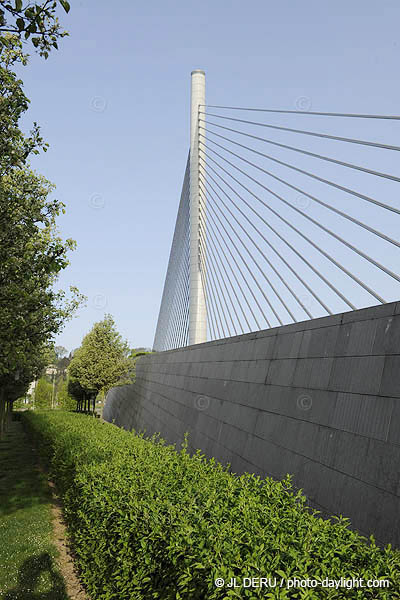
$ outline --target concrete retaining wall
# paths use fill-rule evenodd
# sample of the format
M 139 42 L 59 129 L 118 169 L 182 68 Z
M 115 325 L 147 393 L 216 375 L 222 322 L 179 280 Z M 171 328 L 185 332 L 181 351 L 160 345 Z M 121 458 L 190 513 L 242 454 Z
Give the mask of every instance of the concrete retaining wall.
M 365 534 L 373 533 L 379 542 L 400 545 L 400 302 L 290 325 L 140 358 L 136 384 L 113 389 L 109 392 L 103 418 L 127 429 L 144 430 L 149 434 L 159 432 L 169 442 L 179 444 L 187 430 L 192 448 L 201 448 L 206 455 L 231 464 L 234 473 L 248 471 L 280 479 L 290 472 L 297 487 L 303 488 L 311 504 L 327 514 L 341 514 L 350 518 L 353 526 Z

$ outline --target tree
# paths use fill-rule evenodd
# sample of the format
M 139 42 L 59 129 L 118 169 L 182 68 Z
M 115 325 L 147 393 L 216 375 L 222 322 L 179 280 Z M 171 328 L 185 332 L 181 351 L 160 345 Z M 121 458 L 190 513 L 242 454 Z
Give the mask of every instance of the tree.
M 19 126 L 20 118 L 27 109 L 29 102 L 22 89 L 22 83 L 10 68 L 17 62 L 27 65 L 27 56 L 22 51 L 22 41 L 37 33 L 37 40 L 32 36 L 32 43 L 46 59 L 52 46 L 57 48 L 56 40 L 65 33 L 60 30 L 55 13 L 57 2 L 27 3 L 17 0 L 13 4 L 0 0 L 0 437 L 4 429 L 5 419 L 14 401 L 25 393 L 31 381 L 36 378 L 47 363 L 46 355 L 51 341 L 84 300 L 75 287 L 70 287 L 70 298 L 62 291 L 56 292 L 54 288 L 59 272 L 68 265 L 67 253 L 76 246 L 72 239 L 62 240 L 57 231 L 56 220 L 65 207 L 59 201 L 49 199 L 54 187 L 45 178 L 33 172 L 27 162 L 29 156 L 47 148 L 35 123 L 29 137 L 24 136 Z M 68 11 L 69 4 L 60 0 L 60 4 Z
M 65 347 L 61 346 L 55 346 L 54 350 L 55 350 L 56 357 L 57 361 L 61 360 L 62 359 L 68 355 L 68 351 Z
M 132 382 L 129 374 L 131 363 L 128 357 L 129 349 L 127 342 L 123 341 L 121 336 L 116 330 L 114 321 L 111 315 L 106 315 L 102 321 L 95 323 L 91 331 L 84 337 L 81 347 L 76 351 L 68 368 L 68 372 L 72 382 L 77 382 L 87 396 L 96 395 L 100 392 L 105 393 L 116 384 Z
M 68 378 L 64 378 L 61 382 L 58 388 L 57 395 L 57 402 L 59 407 L 63 410 L 74 410 L 76 407 L 76 401 L 74 397 L 69 393 L 69 383 Z
M 51 188 L 50 184 L 27 168 L 15 168 L 0 179 L 0 387 L 0 404 L 4 404 L 5 389 L 9 392 L 17 372 L 28 370 L 26 386 L 48 362 L 45 355 L 50 351 L 48 343 L 54 335 L 58 333 L 83 301 L 83 297 L 74 287 L 70 288 L 71 297 L 67 298 L 65 291 L 55 291 L 54 287 L 59 272 L 68 265 L 67 252 L 76 247 L 72 240 L 63 241 L 57 234 L 56 218 L 63 208 L 60 202 L 48 198 Z M 0 405 L 0 413 L 5 412 Z
M 53 386 L 46 378 L 42 377 L 38 381 L 35 389 L 34 396 L 35 409 L 50 409 L 52 406 Z
M 31 38 L 32 44 L 36 48 L 40 55 L 47 59 L 52 48 L 58 49 L 57 40 L 68 35 L 67 31 L 62 31 L 57 17 L 55 12 L 60 4 L 67 14 L 70 9 L 70 3 L 66 0 L 46 0 L 38 3 L 26 2 L 22 0 L 0 0 L 0 35 L 0 54 L 3 47 L 8 47 L 9 36 L 6 34 L 11 34 L 19 39 L 27 40 Z

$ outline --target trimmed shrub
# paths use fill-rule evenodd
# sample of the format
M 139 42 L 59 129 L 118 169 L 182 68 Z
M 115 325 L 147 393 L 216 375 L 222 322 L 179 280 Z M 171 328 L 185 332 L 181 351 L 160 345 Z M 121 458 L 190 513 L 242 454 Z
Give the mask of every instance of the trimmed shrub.
M 213 460 L 208 460 L 199 451 L 191 457 L 185 444 L 179 452 L 157 437 L 148 439 L 86 416 L 67 413 L 24 414 L 24 421 L 39 444 L 62 498 L 71 541 L 81 574 L 92 600 L 147 600 L 151 599 L 190 600 L 241 598 L 318 599 L 392 599 L 400 596 L 400 552 L 390 547 L 383 549 L 350 529 L 348 520 L 341 517 L 331 521 L 320 518 L 317 512 L 307 507 L 304 495 L 293 490 L 290 477 L 280 481 L 245 474 L 239 477 Z M 287 590 L 288 580 L 361 579 L 366 580 L 389 579 L 390 588 L 327 588 L 293 587 Z M 270 587 L 243 587 L 243 578 L 266 578 Z M 236 577 L 236 587 L 217 587 L 214 582 L 221 577 L 226 584 Z

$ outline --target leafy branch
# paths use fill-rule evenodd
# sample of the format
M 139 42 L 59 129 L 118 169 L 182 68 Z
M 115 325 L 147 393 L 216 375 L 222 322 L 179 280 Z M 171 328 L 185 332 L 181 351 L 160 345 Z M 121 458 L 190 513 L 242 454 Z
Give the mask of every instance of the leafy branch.
M 25 41 L 31 38 L 32 43 L 41 56 L 47 59 L 52 48 L 58 49 L 58 39 L 68 36 L 68 32 L 62 30 L 56 14 L 59 4 L 67 14 L 70 9 L 70 3 L 66 0 L 46 0 L 40 3 L 24 3 L 23 0 L 16 0 L 12 3 L 7 0 L 0 0 L 0 35 L 0 53 L 10 45 L 10 35 L 16 36 L 20 39 Z

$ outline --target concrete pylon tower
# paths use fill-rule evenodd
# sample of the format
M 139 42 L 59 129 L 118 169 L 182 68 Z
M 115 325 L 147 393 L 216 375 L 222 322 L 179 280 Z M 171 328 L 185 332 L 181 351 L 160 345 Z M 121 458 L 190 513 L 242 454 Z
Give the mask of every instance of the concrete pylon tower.
M 194 70 L 191 74 L 191 115 L 190 138 L 190 276 L 189 299 L 189 345 L 207 342 L 207 326 L 205 292 L 202 281 L 201 272 L 199 238 L 200 200 L 199 193 L 199 158 L 202 152 L 199 146 L 199 105 L 205 105 L 205 72 L 201 70 Z

